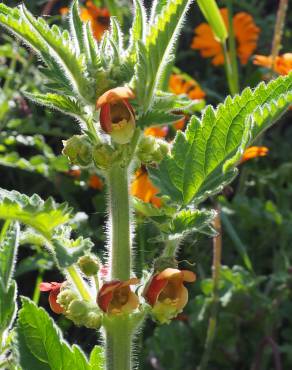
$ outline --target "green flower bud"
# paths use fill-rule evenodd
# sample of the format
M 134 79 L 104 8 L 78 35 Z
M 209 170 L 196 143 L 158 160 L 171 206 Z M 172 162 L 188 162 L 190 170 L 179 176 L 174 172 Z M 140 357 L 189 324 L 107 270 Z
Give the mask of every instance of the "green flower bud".
M 86 317 L 84 319 L 84 326 L 91 329 L 97 329 L 101 326 L 102 316 L 100 312 L 96 311 L 90 311 Z
M 177 260 L 173 257 L 158 257 L 158 258 L 154 260 L 153 266 L 155 273 L 160 272 L 166 269 L 167 268 L 173 268 L 177 269 L 178 268 L 178 264 Z
M 94 256 L 90 255 L 86 255 L 81 257 L 80 257 L 78 261 L 78 265 L 81 271 L 87 276 L 92 276 L 97 275 L 100 265 L 99 259 Z
M 79 318 L 83 317 L 87 314 L 88 308 L 88 306 L 86 302 L 76 299 L 78 300 L 73 300 L 70 304 L 68 308 L 68 314 L 74 318 Z
M 78 295 L 73 291 L 69 289 L 64 289 L 66 290 L 61 290 L 57 298 L 57 303 L 61 305 L 65 310 L 67 310 L 70 303 L 78 298 Z
M 146 136 L 141 139 L 141 140 L 138 147 L 137 156 L 141 162 L 146 163 L 154 163 L 152 162 L 158 163 L 163 159 L 168 152 L 169 150 L 169 145 L 166 141 L 156 138 L 152 136 Z
M 92 150 L 91 145 L 86 135 L 75 135 L 66 141 L 63 141 L 64 148 L 62 152 L 65 156 L 67 156 L 71 163 L 76 165 L 85 166 L 89 165 L 91 163 L 92 159 Z
M 104 144 L 106 145 L 99 145 L 94 147 L 93 152 L 93 159 L 97 167 L 104 169 L 108 168 L 111 164 L 115 155 L 115 152 L 111 146 Z

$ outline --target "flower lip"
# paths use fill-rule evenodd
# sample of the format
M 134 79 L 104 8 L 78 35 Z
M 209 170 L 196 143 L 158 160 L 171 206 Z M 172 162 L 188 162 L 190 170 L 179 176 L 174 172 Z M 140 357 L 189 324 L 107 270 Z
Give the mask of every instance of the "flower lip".
M 136 285 L 140 280 L 136 278 L 132 278 L 126 281 L 115 280 L 104 283 L 99 293 L 97 298 L 97 302 L 100 308 L 105 312 L 110 314 L 114 314 L 131 311 L 135 310 L 139 304 L 139 300 L 137 295 L 130 290 L 130 285 Z
M 150 282 L 146 288 L 144 295 L 146 299 L 151 306 L 154 306 L 159 299 L 163 299 L 168 298 L 173 301 L 177 299 L 182 300 L 181 305 L 186 303 L 185 300 L 185 289 L 182 282 L 193 282 L 196 280 L 196 276 L 193 272 L 186 270 L 182 270 L 171 268 L 167 268 L 159 273 L 153 276 Z
M 63 307 L 57 302 L 58 293 L 59 295 L 61 287 L 64 283 L 52 282 L 42 282 L 39 287 L 41 292 L 50 292 L 49 295 L 49 303 L 52 311 L 56 313 L 56 314 L 60 314 L 64 312 L 64 311 Z

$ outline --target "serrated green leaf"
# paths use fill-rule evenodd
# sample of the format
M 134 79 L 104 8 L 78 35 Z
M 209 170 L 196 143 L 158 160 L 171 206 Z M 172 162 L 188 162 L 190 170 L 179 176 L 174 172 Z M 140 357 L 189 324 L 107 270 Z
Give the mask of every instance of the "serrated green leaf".
M 52 238 L 52 244 L 54 248 L 56 260 L 60 269 L 69 267 L 78 261 L 80 257 L 90 252 L 91 248 L 92 248 L 93 244 L 89 239 L 85 239 L 81 237 L 75 240 L 71 240 L 59 238 Z
M 95 98 L 95 92 L 93 87 L 87 77 L 88 72 L 84 54 L 78 55 L 75 50 L 74 44 L 67 31 L 62 32 L 55 24 L 51 29 L 41 17 L 37 19 L 22 5 L 18 8 L 12 9 L 3 4 L 0 4 L 0 23 L 5 27 L 30 46 L 41 58 L 46 64 L 51 71 L 52 76 L 56 75 L 56 79 L 60 86 L 64 85 L 66 89 L 65 91 L 68 92 L 68 86 L 71 86 L 71 94 L 80 97 L 85 101 Z
M 193 200 L 197 204 L 209 196 L 218 192 L 236 176 L 237 171 L 234 166 L 238 163 L 245 149 L 264 131 L 273 124 L 292 102 L 292 73 L 285 77 L 280 77 L 266 85 L 262 83 L 253 91 L 249 88 L 245 89 L 241 95 L 237 95 L 233 98 L 229 97 L 214 110 L 211 106 L 206 107 L 201 120 L 193 116 L 185 133 L 178 132 L 170 155 L 162 161 L 158 169 L 150 168 L 150 175 L 163 194 L 170 196 L 173 200 L 181 204 L 187 204 Z
M 29 351 L 29 355 L 34 357 L 37 360 L 36 363 L 40 362 L 48 365 L 51 370 L 70 370 L 74 369 L 79 370 L 86 370 L 92 369 L 85 356 L 79 347 L 75 346 L 70 347 L 63 339 L 61 332 L 50 317 L 43 308 L 38 308 L 33 302 L 26 298 L 22 298 L 22 307 L 19 312 L 17 329 L 19 341 L 24 342 L 22 348 L 23 351 Z M 22 368 L 28 370 L 27 364 L 23 363 L 24 356 L 20 355 L 20 360 Z
M 156 125 L 154 126 L 161 125 L 170 124 L 176 122 L 185 116 L 179 115 L 166 112 L 165 111 L 151 110 L 146 113 L 139 118 L 137 122 L 137 126 L 142 127 L 140 128 Z
M 70 115 L 79 120 L 83 120 L 83 111 L 81 106 L 79 102 L 74 98 L 63 95 L 49 93 L 45 94 L 39 94 L 25 93 L 25 96 L 36 103 L 46 106 L 52 109 L 55 109 L 64 113 Z
M 140 41 L 138 52 L 139 55 L 136 69 L 135 84 L 137 99 L 143 110 L 143 112 L 147 112 L 151 106 L 160 80 L 167 65 L 171 58 L 170 56 L 174 45 L 176 41 L 186 12 L 192 0 L 174 0 L 166 3 L 160 13 L 155 19 L 155 23 L 150 28 L 146 37 L 145 46 Z
M 90 354 L 90 363 L 92 370 L 104 370 L 105 368 L 105 358 L 104 349 L 100 346 L 95 346 Z
M 15 220 L 23 223 L 37 230 L 42 234 L 50 238 L 51 235 L 55 228 L 69 221 L 71 211 L 66 204 L 57 205 L 51 197 L 47 201 L 43 201 L 38 195 L 34 194 L 33 196 L 29 197 L 16 191 L 8 191 L 0 188 L 0 219 L 9 220 Z
M 9 288 L 12 280 L 12 276 L 14 271 L 14 267 L 16 259 L 19 243 L 19 235 L 20 231 L 19 224 L 16 222 L 8 226 L 8 230 L 4 230 L 5 235 L 3 235 L 0 246 L 0 285 L 2 285 L 4 290 Z
M 184 234 L 189 232 L 198 231 L 205 228 L 205 226 L 210 224 L 216 216 L 216 212 L 214 211 L 187 210 L 182 210 L 174 216 L 170 225 L 170 231 L 174 234 Z M 213 236 L 217 234 L 214 230 L 214 234 Z
M 127 51 L 126 54 L 126 58 L 129 58 L 133 60 L 131 61 L 135 64 L 136 60 L 137 53 L 135 53 L 138 41 L 145 42 L 146 30 L 147 28 L 146 11 L 144 7 L 142 2 L 139 0 L 135 0 L 133 1 L 134 5 L 134 18 L 132 26 L 130 32 L 129 31 L 130 37 L 129 46 Z
M 71 5 L 70 12 L 69 16 L 70 30 L 75 47 L 76 51 L 80 54 L 81 53 L 85 53 L 86 50 L 84 42 L 84 37 L 83 22 L 80 17 L 79 1 L 77 0 L 73 0 Z
M 0 284 L 0 334 L 7 330 L 9 330 L 12 325 L 13 321 L 14 321 L 17 310 L 17 306 L 16 302 L 17 298 L 17 287 L 15 281 L 13 280 L 10 285 L 8 289 L 4 289 L 2 284 Z

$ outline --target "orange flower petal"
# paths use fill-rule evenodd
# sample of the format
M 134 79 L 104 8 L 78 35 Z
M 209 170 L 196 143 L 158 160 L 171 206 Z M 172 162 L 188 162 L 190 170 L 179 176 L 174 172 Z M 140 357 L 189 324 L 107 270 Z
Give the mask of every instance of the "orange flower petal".
M 267 147 L 261 146 L 263 147 L 257 146 L 254 146 L 250 147 L 245 151 L 243 155 L 240 163 L 242 163 L 254 158 L 266 156 L 268 154 L 269 150 Z
M 133 92 L 130 88 L 126 87 L 116 87 L 105 92 L 104 94 L 99 97 L 96 103 L 96 108 L 98 109 L 103 105 L 107 103 L 111 103 L 119 101 L 126 99 L 134 99 L 135 97 L 134 93 Z
M 152 136 L 162 138 L 166 137 L 168 132 L 168 127 L 166 126 L 152 126 L 154 127 L 149 127 L 144 130 L 144 134 L 147 136 Z

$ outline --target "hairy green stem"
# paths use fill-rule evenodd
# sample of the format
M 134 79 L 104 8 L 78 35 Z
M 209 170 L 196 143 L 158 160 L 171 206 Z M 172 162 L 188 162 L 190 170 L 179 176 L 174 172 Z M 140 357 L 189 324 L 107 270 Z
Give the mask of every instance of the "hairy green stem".
M 39 303 L 40 293 L 40 289 L 39 287 L 43 280 L 43 271 L 40 271 L 37 277 L 35 284 L 35 286 L 33 294 L 33 299 L 34 303 L 38 304 Z
M 219 298 L 219 286 L 221 266 L 222 245 L 221 228 L 221 223 L 220 212 L 218 208 L 218 213 L 214 221 L 214 228 L 218 231 L 218 235 L 213 238 L 213 262 L 212 271 L 213 289 L 212 298 L 211 309 L 208 327 L 207 333 L 207 337 L 205 345 L 205 349 L 198 370 L 205 370 L 207 369 L 212 350 L 215 337 L 216 333 L 218 310 Z
M 132 343 L 132 334 L 133 330 L 132 326 L 128 317 L 115 317 L 110 325 L 107 325 L 106 332 L 106 370 L 132 370 L 132 355 L 131 351 Z
M 109 254 L 111 270 L 111 279 L 126 280 L 130 278 L 131 266 L 131 251 L 130 228 L 130 209 L 128 171 L 127 167 L 122 168 L 120 164 L 114 164 L 111 168 L 108 173 L 109 199 L 109 226 L 108 224 L 110 235 L 110 249 Z

